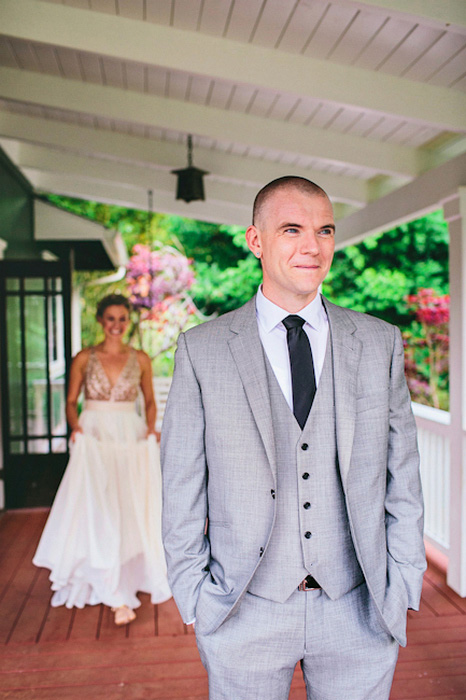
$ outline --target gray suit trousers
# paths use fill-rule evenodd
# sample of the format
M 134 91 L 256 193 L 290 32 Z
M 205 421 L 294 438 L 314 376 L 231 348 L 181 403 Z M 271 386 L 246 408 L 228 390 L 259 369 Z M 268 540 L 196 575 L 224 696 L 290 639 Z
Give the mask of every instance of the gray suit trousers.
M 334 602 L 322 591 L 297 591 L 284 603 L 279 603 L 247 593 L 235 613 L 213 633 L 206 635 L 195 632 L 201 657 L 209 675 L 209 700 L 285 700 L 289 697 L 290 687 L 296 664 L 300 661 L 306 686 L 308 700 L 388 700 L 398 653 L 398 643 L 380 625 L 374 605 L 364 583 Z

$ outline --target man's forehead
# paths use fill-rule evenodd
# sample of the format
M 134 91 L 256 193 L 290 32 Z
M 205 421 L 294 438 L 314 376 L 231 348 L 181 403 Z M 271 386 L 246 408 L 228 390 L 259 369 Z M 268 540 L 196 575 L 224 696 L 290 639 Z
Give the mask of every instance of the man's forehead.
M 276 190 L 270 193 L 263 203 L 260 214 L 265 215 L 287 209 L 290 210 L 297 209 L 303 205 L 312 207 L 318 204 L 322 206 L 328 205 L 329 214 L 333 211 L 331 203 L 327 196 L 323 193 L 309 192 L 293 186 L 287 186 Z

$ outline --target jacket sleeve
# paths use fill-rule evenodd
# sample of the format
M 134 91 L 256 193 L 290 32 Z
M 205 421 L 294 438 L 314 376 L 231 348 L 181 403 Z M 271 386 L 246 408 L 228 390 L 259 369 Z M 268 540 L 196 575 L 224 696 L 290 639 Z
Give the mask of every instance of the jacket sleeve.
M 390 384 L 390 422 L 387 464 L 387 482 L 385 504 L 385 519 L 388 556 L 393 558 L 401 574 L 408 593 L 408 607 L 415 610 L 419 609 L 423 575 L 426 567 L 423 539 L 423 504 L 419 465 L 419 458 L 415 420 L 412 412 L 409 392 L 404 373 L 404 354 L 400 331 L 394 327 L 394 346 L 392 358 Z
M 161 454 L 163 490 L 162 530 L 167 562 L 169 584 L 182 617 L 186 624 L 192 622 L 196 615 L 195 611 L 200 586 L 207 575 L 210 556 L 209 542 L 205 534 L 207 513 L 207 469 L 204 442 L 205 423 L 201 392 L 189 355 L 185 335 L 180 334 L 175 359 L 175 369 L 163 421 L 161 445 Z

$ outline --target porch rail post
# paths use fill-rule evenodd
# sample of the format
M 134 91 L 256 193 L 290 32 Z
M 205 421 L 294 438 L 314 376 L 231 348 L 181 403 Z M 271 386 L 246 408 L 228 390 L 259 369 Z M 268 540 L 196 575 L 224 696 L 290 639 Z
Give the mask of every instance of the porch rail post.
M 447 577 L 447 584 L 461 596 L 466 597 L 466 187 L 460 187 L 454 195 L 443 202 L 444 217 L 448 223 L 450 238 L 450 322 L 450 413 L 451 419 L 450 448 L 450 534 L 449 561 Z

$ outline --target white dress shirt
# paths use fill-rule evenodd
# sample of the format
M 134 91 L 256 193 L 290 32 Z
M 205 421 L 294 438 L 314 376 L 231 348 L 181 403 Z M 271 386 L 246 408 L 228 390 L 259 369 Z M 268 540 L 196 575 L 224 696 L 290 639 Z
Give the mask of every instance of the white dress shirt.
M 256 311 L 258 323 L 259 335 L 265 352 L 289 407 L 293 410 L 291 369 L 287 341 L 287 332 L 282 322 L 290 313 L 266 298 L 259 287 L 256 299 Z M 309 339 L 313 357 L 316 385 L 318 386 L 325 358 L 328 335 L 328 318 L 322 302 L 320 293 L 305 307 L 296 314 L 305 320 L 303 327 Z

